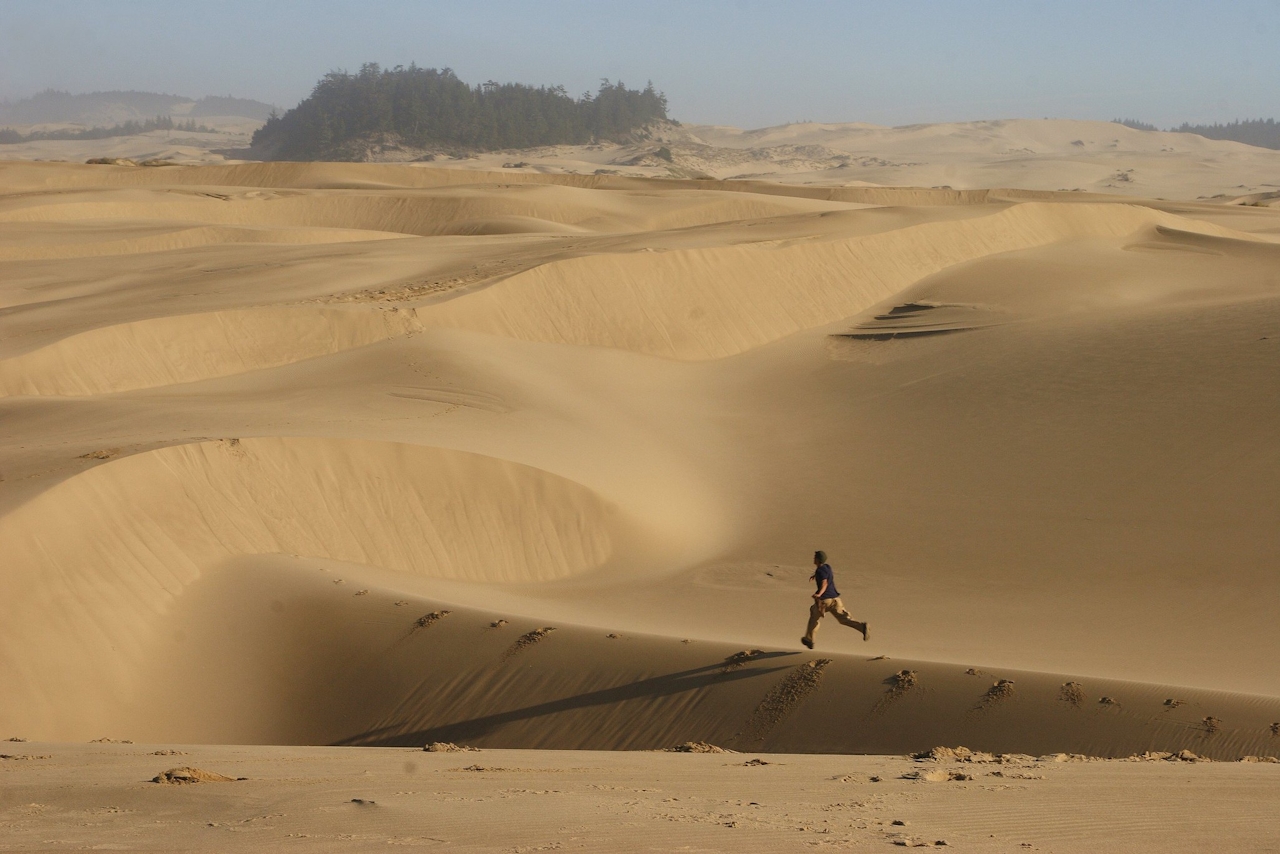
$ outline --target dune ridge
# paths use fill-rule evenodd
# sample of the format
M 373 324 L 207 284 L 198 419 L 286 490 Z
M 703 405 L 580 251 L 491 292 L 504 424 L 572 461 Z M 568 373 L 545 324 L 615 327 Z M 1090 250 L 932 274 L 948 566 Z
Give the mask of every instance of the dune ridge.
M 511 276 L 491 287 L 420 313 L 425 324 L 445 324 L 534 341 L 627 349 L 675 359 L 723 358 L 858 313 L 931 274 L 974 259 L 1074 238 L 1126 236 L 1162 225 L 1215 233 L 1222 229 L 1136 206 L 1055 205 L 1024 203 L 984 217 L 918 225 L 846 240 L 794 246 L 683 250 L 625 256 L 597 255 L 554 262 Z

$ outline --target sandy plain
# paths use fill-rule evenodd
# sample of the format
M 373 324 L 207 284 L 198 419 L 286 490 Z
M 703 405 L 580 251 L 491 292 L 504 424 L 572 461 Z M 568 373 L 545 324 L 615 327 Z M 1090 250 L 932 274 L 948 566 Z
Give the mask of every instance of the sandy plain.
M 931 835 L 977 850 L 1204 850 L 1275 848 L 1275 764 L 1235 760 L 1280 755 L 1277 511 L 1280 467 L 1280 216 L 1263 193 L 1230 204 L 1035 190 L 850 187 L 360 164 L 244 164 L 139 168 L 8 161 L 0 165 L 0 610 L 0 737 L 19 737 L 0 764 L 0 851 L 97 845 L 218 849 L 239 843 L 209 827 L 284 812 L 272 833 L 315 833 L 314 845 L 360 847 L 364 832 L 485 851 L 549 844 L 607 849 L 789 850 L 810 840 L 876 848 Z M 958 763 L 973 780 L 900 780 L 919 765 L 900 756 L 942 745 L 1028 757 L 1192 752 L 1206 761 Z M 813 548 L 829 551 L 846 604 L 872 627 L 870 641 L 827 620 L 813 652 L 801 648 Z M 457 766 L 588 768 L 568 790 L 511 772 L 451 772 Z M 167 787 L 146 780 L 185 764 L 248 780 Z M 592 785 L 653 786 L 694 806 L 644 796 L 630 806 Z M 691 756 L 645 753 L 692 740 L 746 753 Z M 488 800 L 489 837 L 466 801 L 393 794 L 410 790 Z M 901 805 L 910 826 L 881 826 L 880 796 Z M 481 754 L 422 754 L 429 741 L 480 746 Z M 181 758 L 130 745 L 85 745 L 102 738 L 171 746 Z M 409 782 L 408 764 L 458 784 Z M 836 837 L 791 837 L 826 820 Z M 556 797 L 505 797 L 502 791 L 560 789 Z M 837 821 L 823 807 L 860 801 Z

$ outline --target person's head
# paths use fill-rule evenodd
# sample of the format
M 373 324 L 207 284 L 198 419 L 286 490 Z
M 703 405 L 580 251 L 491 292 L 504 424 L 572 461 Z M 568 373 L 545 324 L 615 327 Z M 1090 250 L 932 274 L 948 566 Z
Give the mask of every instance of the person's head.
M 825 552 L 820 550 L 814 552 L 814 566 L 820 566 L 827 562 L 827 556 Z

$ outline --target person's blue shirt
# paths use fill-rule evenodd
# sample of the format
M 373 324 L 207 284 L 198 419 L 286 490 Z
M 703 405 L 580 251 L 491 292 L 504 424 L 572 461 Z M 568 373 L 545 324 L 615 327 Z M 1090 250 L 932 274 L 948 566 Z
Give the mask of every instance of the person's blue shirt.
M 830 599 L 839 598 L 839 593 L 834 583 L 834 578 L 833 571 L 829 564 L 824 563 L 816 569 L 814 579 L 818 589 L 821 589 L 823 580 L 827 581 L 827 586 L 819 598 L 826 599 Z

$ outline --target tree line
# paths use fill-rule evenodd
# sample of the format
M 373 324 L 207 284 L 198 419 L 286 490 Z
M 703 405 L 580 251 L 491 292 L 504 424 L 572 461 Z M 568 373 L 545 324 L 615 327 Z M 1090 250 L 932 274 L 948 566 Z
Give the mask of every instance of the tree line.
M 1233 141 L 1270 149 L 1280 149 L 1280 125 L 1275 119 L 1238 120 L 1224 124 L 1196 124 L 1184 123 L 1177 127 L 1168 128 L 1169 132 L 1190 133 L 1195 134 L 1211 139 Z M 1138 130 L 1159 130 L 1155 125 L 1132 119 L 1116 119 L 1115 122 Z
M 8 128 L 0 128 L 0 144 L 11 144 L 35 141 L 52 140 L 92 140 L 140 134 L 160 130 L 200 133 L 216 133 L 216 129 L 199 124 L 192 120 L 175 122 L 170 116 L 158 116 L 142 122 L 130 120 L 116 125 L 75 130 L 66 129 L 62 130 L 36 131 L 24 134 Z
M 490 81 L 473 87 L 460 80 L 451 69 L 420 68 L 413 64 L 386 70 L 371 62 L 354 74 L 336 71 L 324 75 L 306 100 L 282 115 L 272 115 L 254 135 L 252 144 L 277 159 L 313 159 L 333 154 L 340 146 L 379 134 L 395 134 L 406 144 L 419 147 L 454 147 L 473 150 L 491 150 L 618 139 L 652 122 L 666 119 L 667 98 L 649 83 L 644 90 L 627 89 L 623 83 L 604 80 L 595 94 L 585 93 L 575 100 L 562 86 L 548 87 Z

